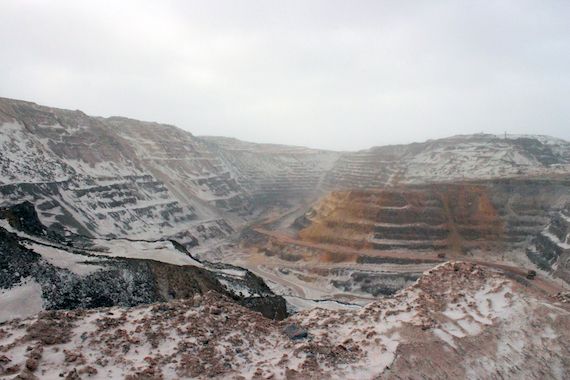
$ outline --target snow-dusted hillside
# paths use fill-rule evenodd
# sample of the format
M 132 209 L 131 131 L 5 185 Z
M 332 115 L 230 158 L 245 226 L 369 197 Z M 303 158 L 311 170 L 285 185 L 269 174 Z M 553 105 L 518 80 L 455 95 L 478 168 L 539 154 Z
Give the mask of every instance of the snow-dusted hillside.
M 174 238 L 189 247 L 226 238 L 265 198 L 276 199 L 275 194 L 286 195 L 290 198 L 301 197 L 314 192 L 323 173 L 331 166 L 337 154 L 284 147 L 266 150 L 249 143 L 249 152 L 242 156 L 232 149 L 226 151 L 181 129 L 172 126 L 117 117 L 107 118 L 90 117 L 79 111 L 71 111 L 40 106 L 33 103 L 0 98 L 0 206 L 28 200 L 35 204 L 43 223 L 54 230 L 103 237 L 128 237 L 142 239 Z
M 369 189 L 408 184 L 536 176 L 557 176 L 570 174 L 570 142 L 546 136 L 533 136 L 477 134 L 453 137 L 405 145 L 381 146 L 355 152 L 332 152 L 277 145 L 248 143 L 233 139 L 218 137 L 204 138 L 234 170 L 240 183 L 251 192 L 256 200 L 286 199 L 308 194 L 317 195 L 332 190 Z
M 289 146 L 270 144 L 258 144 L 245 142 L 231 138 L 217 137 L 203 137 L 209 144 L 212 150 L 216 152 L 233 171 L 236 175 L 240 184 L 250 192 L 256 204 L 269 204 L 282 201 L 302 199 L 309 196 L 319 195 L 324 188 L 323 181 L 326 173 L 332 169 L 335 163 L 342 154 L 338 152 L 325 151 L 293 146 Z
M 530 136 L 524 137 L 514 136 L 506 138 L 492 135 L 474 135 L 470 136 L 460 136 L 426 143 L 423 149 L 408 160 L 404 176 L 409 181 L 418 182 L 434 179 L 445 179 L 449 180 L 493 178 L 508 176 L 532 175 L 554 173 L 568 173 L 570 166 L 570 143 L 560 140 L 548 139 L 543 136 Z
M 378 147 L 358 152 L 334 152 L 278 145 L 248 143 L 228 138 L 195 136 L 174 126 L 116 117 L 102 118 L 0 97 L 0 323 L 0 353 L 0 377 L 20 374 L 20 378 L 240 378 L 411 378 L 420 373 L 429 378 L 488 378 L 493 377 L 564 378 L 569 369 L 570 314 L 567 294 L 554 295 L 564 287 L 520 268 L 490 262 L 443 264 L 419 277 L 426 268 L 446 259 L 431 252 L 442 247 L 457 255 L 514 250 L 546 271 L 568 281 L 570 240 L 569 180 L 570 142 L 543 136 L 460 136 L 406 145 Z M 279 323 L 261 316 L 282 320 L 288 314 L 285 301 L 249 270 L 221 263 L 210 263 L 193 254 L 214 251 L 226 258 L 223 249 L 235 250 L 237 257 L 247 256 L 250 248 L 258 254 L 245 263 L 274 281 L 274 290 L 297 287 L 302 294 L 292 304 L 300 312 Z M 341 307 L 337 300 L 308 300 L 324 286 L 341 290 L 350 300 L 359 294 L 367 301 Z M 302 216 L 304 203 L 332 190 L 342 190 L 319 207 Z M 241 244 L 229 244 L 229 236 L 246 226 Z M 277 230 L 294 222 L 299 225 L 298 237 Z M 279 264 L 284 260 L 299 270 L 291 270 Z M 370 256 L 358 257 L 363 247 Z M 384 249 L 388 256 L 373 256 Z
M 28 200 L 35 204 L 43 223 L 56 230 L 103 237 L 130 237 L 142 239 L 174 238 L 188 246 L 223 239 L 243 223 L 243 218 L 267 204 L 286 201 L 291 204 L 333 189 L 371 188 L 402 183 L 545 174 L 567 173 L 570 160 L 570 143 L 542 136 L 530 136 L 503 138 L 492 135 L 459 136 L 409 145 L 380 147 L 361 152 L 343 153 L 277 145 L 248 143 L 226 138 L 197 138 L 190 133 L 172 126 L 117 117 L 107 118 L 90 117 L 81 112 L 56 109 L 16 100 L 0 99 L 0 204 L 4 205 Z
M 301 312 L 281 322 L 271 321 L 212 294 L 169 303 L 127 308 L 110 308 L 42 313 L 32 318 L 8 322 L 0 328 L 0 371 L 4 375 L 81 378 L 105 379 L 112 378 L 272 378 L 276 379 L 327 378 L 335 379 L 414 378 L 420 374 L 427 378 L 541 378 L 564 379 L 569 370 L 570 310 L 564 298 L 549 298 L 497 272 L 466 263 L 447 263 L 425 274 L 417 283 L 394 296 L 356 310 L 331 310 L 317 309 Z
M 88 308 L 107 306 L 130 306 L 190 297 L 212 291 L 228 296 L 232 300 L 262 313 L 268 318 L 284 318 L 286 314 L 285 300 L 271 292 L 261 279 L 244 269 L 224 264 L 214 264 L 194 258 L 182 245 L 170 240 L 149 241 L 128 239 L 96 239 L 75 235 L 61 237 L 41 224 L 31 203 L 26 202 L 7 208 L 0 208 L 0 322 L 15 318 L 31 316 L 41 310 Z
M 208 240 L 223 238 L 234 230 L 220 212 L 200 195 L 199 175 L 220 176 L 226 185 L 216 192 L 206 186 L 203 191 L 230 199 L 235 192 L 233 179 L 224 177 L 224 172 L 215 169 L 215 159 L 204 157 L 196 147 L 191 134 L 179 131 L 172 127 L 155 124 L 113 119 L 109 121 L 88 116 L 79 111 L 69 111 L 42 107 L 31 103 L 0 99 L 0 204 L 6 205 L 28 200 L 35 204 L 42 222 L 55 231 L 105 237 L 119 236 L 143 239 L 175 238 L 189 247 Z M 194 172 L 164 178 L 160 172 L 153 170 L 156 160 L 178 155 L 176 146 L 187 150 L 186 155 L 178 156 L 183 160 L 194 160 L 200 164 L 193 164 Z M 179 136 L 172 136 L 168 131 L 178 132 Z M 164 171 L 168 166 L 162 165 Z
M 374 147 L 368 150 L 344 154 L 327 175 L 327 182 L 332 189 L 363 188 L 372 188 L 403 183 L 418 183 L 528 176 L 570 174 L 570 142 L 545 136 L 500 136 L 485 134 L 459 136 L 406 145 Z

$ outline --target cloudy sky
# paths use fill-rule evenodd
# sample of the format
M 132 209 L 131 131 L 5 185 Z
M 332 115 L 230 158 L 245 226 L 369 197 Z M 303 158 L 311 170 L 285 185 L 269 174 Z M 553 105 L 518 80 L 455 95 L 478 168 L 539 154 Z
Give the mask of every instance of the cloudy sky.
M 0 0 L 0 96 L 29 100 L 45 105 L 82 110 L 89 114 L 105 116 L 119 115 L 174 124 L 198 135 L 225 135 L 251 141 L 281 143 L 333 149 L 360 149 L 375 145 L 416 141 L 462 133 L 495 132 L 547 134 L 570 139 L 570 0 L 450 1 L 310 1 L 255 0 L 154 1 Z

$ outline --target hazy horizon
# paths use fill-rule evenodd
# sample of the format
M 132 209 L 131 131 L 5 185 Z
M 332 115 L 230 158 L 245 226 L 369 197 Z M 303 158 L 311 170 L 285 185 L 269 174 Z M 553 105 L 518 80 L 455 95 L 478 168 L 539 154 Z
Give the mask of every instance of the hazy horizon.
M 352 3 L 337 1 L 218 1 L 214 2 L 194 1 L 83 1 L 7 0 L 0 3 L 0 38 L 3 58 L 0 62 L 0 96 L 54 107 L 80 110 L 92 116 L 120 116 L 175 125 L 196 135 L 225 136 L 253 142 L 294 145 L 333 150 L 359 150 L 375 146 L 416 142 L 462 134 L 541 134 L 570 140 L 570 108 L 566 104 L 570 94 L 570 5 L 569 1 L 509 1 L 478 3 L 463 1 L 407 2 L 367 1 Z

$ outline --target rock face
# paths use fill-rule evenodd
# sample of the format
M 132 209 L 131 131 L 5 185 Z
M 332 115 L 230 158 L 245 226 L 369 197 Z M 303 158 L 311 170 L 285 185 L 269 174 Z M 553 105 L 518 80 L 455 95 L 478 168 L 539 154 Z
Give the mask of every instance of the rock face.
M 341 155 L 340 153 L 306 148 L 269 144 L 257 144 L 244 142 L 234 139 L 218 137 L 203 137 L 213 149 L 238 175 L 238 181 L 251 194 L 254 201 L 257 205 L 268 205 L 298 201 L 308 197 L 319 195 L 323 188 L 323 182 L 327 172 L 332 169 L 336 161 Z
M 304 199 L 312 199 L 331 190 L 369 189 L 408 183 L 440 182 L 459 179 L 567 173 L 570 160 L 570 143 L 546 137 L 515 137 L 504 139 L 491 135 L 462 136 L 416 144 L 373 148 L 365 151 L 344 153 L 275 145 L 247 143 L 227 138 L 198 138 L 187 132 L 172 126 L 117 117 L 106 118 L 90 117 L 79 111 L 62 110 L 11 99 L 0 99 L 0 204 L 13 204 L 28 200 L 37 206 L 39 217 L 48 229 L 97 237 L 128 237 L 140 239 L 172 238 L 190 248 L 223 240 L 243 225 L 245 219 L 275 204 L 297 204 Z
M 570 142 L 545 136 L 511 136 L 507 138 L 485 134 L 452 137 L 407 145 L 384 146 L 356 152 L 331 152 L 275 145 L 246 143 L 238 140 L 219 137 L 204 138 L 231 165 L 235 165 L 244 185 L 249 187 L 259 196 L 271 198 L 271 194 L 286 198 L 294 195 L 320 194 L 317 190 L 327 192 L 333 190 L 374 189 L 401 184 L 410 184 L 432 182 L 443 182 L 540 175 L 568 174 L 570 170 Z
M 178 377 L 315 378 L 394 378 L 422 376 L 433 378 L 541 377 L 562 378 L 568 370 L 570 318 L 566 291 L 525 267 L 528 262 L 570 282 L 570 143 L 543 136 L 459 136 L 409 145 L 377 147 L 357 152 L 333 152 L 296 147 L 250 143 L 220 137 L 197 137 L 173 126 L 118 117 L 102 118 L 0 97 L 0 322 L 0 345 L 0 376 L 17 375 L 21 378 L 174 378 Z M 251 270 L 201 259 L 215 253 L 233 255 Z M 503 264 L 498 256 L 508 254 L 524 259 L 523 269 Z M 471 261 L 447 263 L 420 275 L 451 256 Z M 285 320 L 288 306 L 301 311 Z M 321 197 L 307 212 L 304 205 Z M 242 245 L 233 244 L 239 231 Z M 271 288 L 255 272 L 269 279 Z
M 473 260 L 480 262 L 500 262 L 528 269 L 540 268 L 568 282 L 567 206 L 570 196 L 570 182 L 563 178 L 511 178 L 445 183 L 399 185 L 373 190 L 333 191 L 316 202 L 295 220 L 284 214 L 281 220 L 290 220 L 289 229 L 274 219 L 250 228 L 242 234 L 242 247 L 251 250 L 251 259 L 243 264 L 254 271 L 258 269 L 285 288 L 291 296 L 316 299 L 333 299 L 350 303 L 363 301 L 355 297 L 368 298 L 391 294 L 415 281 L 421 273 L 431 266 L 449 259 Z
M 39 220 L 38 215 L 33 204 L 28 201 L 24 201 L 23 203 L 14 205 L 10 207 L 0 208 L 0 219 L 6 220 L 10 226 L 27 234 L 39 236 L 47 235 L 47 230 L 43 224 Z M 56 234 L 50 234 L 51 238 L 56 239 L 60 237 Z
M 566 141 L 543 136 L 511 136 L 505 139 L 495 135 L 479 134 L 453 137 L 405 145 L 377 147 L 362 151 L 343 154 L 333 168 L 327 175 L 326 182 L 330 189 L 369 189 L 405 183 L 419 183 L 494 178 L 554 173 L 568 173 L 568 165 L 570 161 L 570 144 Z
M 475 249 L 486 250 L 526 247 L 532 237 L 543 229 L 552 214 L 560 215 L 560 208 L 570 197 L 567 180 L 493 180 L 493 181 L 452 184 L 412 185 L 373 191 L 367 190 L 333 192 L 314 205 L 308 212 L 295 222 L 301 239 L 353 247 L 380 250 L 409 250 L 426 251 L 443 250 L 465 253 Z M 565 220 L 559 217 L 553 225 L 563 229 Z
M 128 306 L 186 298 L 212 291 L 223 295 L 236 302 L 260 313 L 269 318 L 282 319 L 287 315 L 285 301 L 282 297 L 276 296 L 260 278 L 243 269 L 221 264 L 216 265 L 198 262 L 181 246 L 168 241 L 150 242 L 123 241 L 119 243 L 112 240 L 104 241 L 112 251 L 107 251 L 98 241 L 84 237 L 71 235 L 64 238 L 56 234 L 50 234 L 40 222 L 30 202 L 6 208 L 0 208 L 0 222 L 4 222 L 0 228 L 0 288 L 5 289 L 5 297 L 18 297 L 22 291 L 29 291 L 37 303 L 28 310 L 3 310 L 0 314 L 1 319 L 17 316 L 25 316 L 37 308 L 46 310 Z M 122 256 L 113 251 L 120 245 L 125 250 Z M 144 256 L 140 251 L 154 253 L 153 257 Z
M 189 247 L 202 242 L 222 239 L 234 231 L 231 225 L 216 206 L 228 210 L 248 210 L 248 201 L 226 168 L 221 165 L 219 159 L 211 155 L 200 140 L 174 127 L 119 118 L 106 119 L 90 117 L 79 111 L 69 111 L 38 106 L 32 103 L 4 99 L 0 99 L 0 152 L 0 203 L 11 204 L 27 200 L 37 205 L 41 220 L 51 229 L 101 237 L 125 237 L 153 239 L 172 237 Z
M 213 293 L 168 303 L 127 308 L 44 312 L 32 318 L 7 322 L 0 327 L 1 375 L 15 374 L 30 377 L 56 378 L 60 375 L 75 378 L 228 378 L 232 377 L 290 379 L 314 378 L 351 379 L 416 377 L 420 374 L 428 378 L 484 378 L 503 377 L 563 379 L 569 370 L 570 312 L 568 305 L 547 297 L 530 284 L 521 285 L 522 278 L 507 278 L 503 274 L 471 264 L 456 262 L 443 265 L 425 274 L 412 286 L 393 296 L 356 310 L 326 310 L 318 308 L 296 314 L 281 322 L 266 319 Z
M 534 245 L 530 246 L 527 252 L 528 257 L 540 268 L 549 271 L 562 278 L 567 282 L 570 282 L 570 203 L 553 215 L 545 229 L 537 234 L 533 240 Z

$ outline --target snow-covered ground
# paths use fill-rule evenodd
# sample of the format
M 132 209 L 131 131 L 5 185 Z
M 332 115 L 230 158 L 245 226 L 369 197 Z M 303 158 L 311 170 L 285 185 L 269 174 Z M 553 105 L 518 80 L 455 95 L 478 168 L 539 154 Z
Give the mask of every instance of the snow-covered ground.
M 8 289 L 0 289 L 0 323 L 17 318 L 22 318 L 29 317 L 43 310 L 43 304 L 42 291 L 41 287 L 38 283 L 31 279 L 22 278 L 20 284 Z
M 23 244 L 28 248 L 41 255 L 49 263 L 59 268 L 67 269 L 76 274 L 84 276 L 95 272 L 103 268 L 99 266 L 88 263 L 91 261 L 101 261 L 95 258 L 72 253 L 63 249 L 31 242 Z
M 175 248 L 172 242 L 168 241 L 147 242 L 143 241 L 133 241 L 122 239 L 105 240 L 101 239 L 92 240 L 95 245 L 94 250 L 89 252 L 97 255 L 111 257 L 121 257 L 141 259 L 148 259 L 178 265 L 191 265 L 203 268 L 202 264 L 185 253 Z
M 282 322 L 271 321 L 212 294 L 169 303 L 136 307 L 47 313 L 19 322 L 9 322 L 3 325 L 0 339 L 5 373 L 25 375 L 31 373 L 42 378 L 83 375 L 98 379 L 133 377 L 176 378 L 326 378 L 338 379 L 413 378 L 421 375 L 430 378 L 482 378 L 503 377 L 563 379 L 570 368 L 568 363 L 570 331 L 570 312 L 568 306 L 544 297 L 496 272 L 467 263 L 447 263 L 428 272 L 414 285 L 394 296 L 360 308 L 339 310 L 316 308 L 298 313 Z

